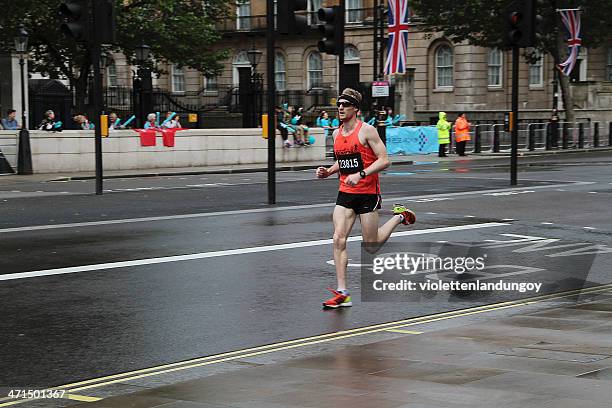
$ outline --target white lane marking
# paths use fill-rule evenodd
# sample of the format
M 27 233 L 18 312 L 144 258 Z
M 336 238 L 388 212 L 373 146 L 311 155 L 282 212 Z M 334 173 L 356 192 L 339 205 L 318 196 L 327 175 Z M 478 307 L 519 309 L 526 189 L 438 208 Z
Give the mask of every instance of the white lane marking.
M 251 209 L 187 214 L 177 215 L 135 218 L 98 221 L 58 224 L 39 225 L 23 227 L 5 228 L 0 230 L 0 234 L 5 233 L 46 230 L 68 228 L 85 227 L 117 224 L 187 219 L 220 216 L 226 216 L 268 212 L 275 212 L 291 210 L 308 209 L 330 207 L 334 207 L 335 201 L 330 203 L 312 204 L 306 205 Z M 485 194 L 489 193 L 554 188 L 562 186 L 569 186 L 565 183 L 563 184 L 525 187 L 483 190 L 479 190 L 462 192 L 414 196 L 396 197 L 384 197 L 388 202 L 441 197 L 454 197 Z M 571 186 L 579 186 L 594 183 L 578 181 L 580 182 L 572 182 Z
M 290 249 L 312 247 L 332 244 L 333 239 L 324 239 L 320 240 L 306 241 L 282 244 L 215 251 L 173 256 L 160 257 L 89 265 L 16 273 L 0 275 L 0 281 L 4 281 L 65 274 L 86 272 L 158 264 L 221 257 L 233 255 L 239 255 Z M 458 231 L 505 226 L 511 224 L 491 222 L 476 224 L 455 226 L 397 232 L 392 234 L 391 237 L 409 236 Z M 362 236 L 352 236 L 348 238 L 348 242 L 357 242 L 362 241 Z
M 541 222 L 541 225 L 554 225 L 554 223 L 550 222 Z
M 584 229 L 591 230 L 596 230 L 596 229 L 595 227 L 591 227 L 585 226 L 587 227 L 583 227 Z

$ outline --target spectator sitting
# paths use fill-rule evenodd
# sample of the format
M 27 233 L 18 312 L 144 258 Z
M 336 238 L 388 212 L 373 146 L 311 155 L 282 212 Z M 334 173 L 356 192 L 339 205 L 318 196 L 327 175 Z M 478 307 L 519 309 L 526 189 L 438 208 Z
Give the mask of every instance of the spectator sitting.
M 53 131 L 63 131 L 63 125 L 61 121 L 55 121 L 55 114 L 53 110 L 47 110 L 44 115 L 44 120 L 37 126 L 38 130 Z
M 158 127 L 156 123 L 157 116 L 155 113 L 151 113 L 147 115 L 147 121 L 144 125 L 144 129 L 155 128 L 157 128 Z
M 167 112 L 166 117 L 165 123 L 161 126 L 168 129 L 172 128 L 181 128 L 180 119 L 178 115 L 177 114 L 176 116 L 174 112 Z M 175 115 L 171 120 L 167 120 L 174 115 Z
M 7 117 L 1 120 L 2 128 L 4 128 L 4 130 L 15 130 L 19 129 L 19 127 L 18 123 L 15 118 L 16 116 L 16 111 L 13 109 L 9 109 L 7 112 Z
M 120 124 L 120 120 L 118 116 L 115 112 L 112 112 L 109 116 L 109 130 L 114 130 L 121 129 L 125 128 Z M 114 125 L 116 124 L 119 119 L 119 123 L 118 125 Z
M 81 115 L 76 115 L 73 119 L 73 121 L 77 123 L 81 130 L 93 130 L 95 127 L 93 123 L 91 123 L 85 115 L 79 114 Z

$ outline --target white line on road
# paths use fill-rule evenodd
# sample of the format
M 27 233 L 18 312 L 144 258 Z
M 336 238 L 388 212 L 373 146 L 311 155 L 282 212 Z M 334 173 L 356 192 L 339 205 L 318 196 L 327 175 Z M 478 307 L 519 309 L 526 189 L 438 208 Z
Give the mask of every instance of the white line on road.
M 240 215 L 256 213 L 267 213 L 292 210 L 332 207 L 336 203 L 330 202 L 331 203 L 312 204 L 306 205 L 265 208 L 198 213 L 164 216 L 147 217 L 86 222 L 40 225 L 0 229 L 0 234 L 8 233 L 68 228 L 87 227 L 108 225 L 172 220 L 222 216 Z M 556 184 L 539 186 L 483 190 L 479 190 L 462 192 L 424 195 L 401 197 L 385 197 L 389 202 L 442 197 L 453 197 L 475 195 L 489 193 L 554 188 L 562 186 L 568 187 L 567 183 L 562 184 Z M 571 182 L 570 186 L 578 186 L 592 184 L 592 182 L 579 182 Z
M 167 263 L 220 257 L 234 255 L 241 255 L 290 249 L 312 247 L 332 244 L 333 239 L 324 239 L 320 240 L 306 241 L 282 244 L 234 249 L 199 253 L 124 261 L 60 268 L 0 275 L 0 281 L 5 281 L 38 277 L 113 269 Z M 455 226 L 397 232 L 392 234 L 391 237 L 409 236 L 487 228 L 494 227 L 506 226 L 511 224 L 503 223 L 491 222 L 476 224 Z M 350 236 L 348 242 L 357 242 L 362 241 L 362 236 Z

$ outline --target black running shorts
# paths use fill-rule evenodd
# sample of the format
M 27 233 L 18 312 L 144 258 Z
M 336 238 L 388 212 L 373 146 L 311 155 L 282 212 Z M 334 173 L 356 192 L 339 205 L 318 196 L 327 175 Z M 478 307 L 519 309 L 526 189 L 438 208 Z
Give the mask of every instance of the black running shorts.
M 362 214 L 372 212 L 381 208 L 382 200 L 381 196 L 378 194 L 353 194 L 340 191 L 337 198 L 336 205 L 337 205 L 354 210 L 356 214 Z

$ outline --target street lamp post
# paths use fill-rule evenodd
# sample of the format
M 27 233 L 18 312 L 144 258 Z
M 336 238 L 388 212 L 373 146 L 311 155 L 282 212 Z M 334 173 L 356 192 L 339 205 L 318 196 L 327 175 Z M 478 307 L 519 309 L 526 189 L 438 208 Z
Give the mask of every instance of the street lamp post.
M 256 68 L 262 58 L 263 52 L 259 50 L 253 45 L 251 49 L 247 51 L 247 57 L 251 66 L 252 66 L 253 70 L 250 80 L 250 104 L 248 102 L 250 122 L 251 127 L 258 127 L 258 119 L 261 114 L 261 104 L 258 98 L 261 94 L 259 91 L 258 86 L 262 81 L 259 74 L 256 72 Z
M 28 34 L 22 26 L 18 33 L 14 38 L 15 50 L 19 55 L 19 59 L 21 83 L 21 97 L 22 125 L 19 134 L 18 165 L 18 174 L 33 174 L 29 132 L 27 124 L 25 85 L 25 57 L 27 56 L 28 40 Z

